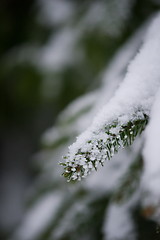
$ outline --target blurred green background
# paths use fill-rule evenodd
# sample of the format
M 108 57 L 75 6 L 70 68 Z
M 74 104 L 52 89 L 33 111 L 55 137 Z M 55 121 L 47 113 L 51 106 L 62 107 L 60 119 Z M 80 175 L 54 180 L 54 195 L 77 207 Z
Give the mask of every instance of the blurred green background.
M 80 0 L 45 0 L 22 0 L 0 0 L 0 106 L 0 200 L 1 204 L 0 209 L 1 214 L 0 219 L 0 235 L 3 240 L 13 230 L 20 220 L 23 215 L 26 190 L 32 183 L 36 176 L 36 171 L 32 165 L 32 156 L 41 149 L 40 139 L 42 134 L 47 128 L 52 126 L 56 120 L 57 115 L 75 98 L 89 91 L 97 88 L 100 83 L 100 76 L 111 57 L 115 52 L 142 23 L 146 19 L 155 11 L 159 9 L 159 2 L 151 0 L 122 1 L 122 5 L 116 1 Z M 109 12 L 104 13 L 99 6 L 99 2 L 109 6 Z

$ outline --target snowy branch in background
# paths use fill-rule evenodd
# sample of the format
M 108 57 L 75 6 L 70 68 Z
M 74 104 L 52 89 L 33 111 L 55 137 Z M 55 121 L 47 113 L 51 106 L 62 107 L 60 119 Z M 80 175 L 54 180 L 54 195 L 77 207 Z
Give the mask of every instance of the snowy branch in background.
M 149 208 L 150 209 L 149 214 L 147 217 L 152 217 L 158 221 L 160 224 L 160 143 L 159 139 L 160 133 L 160 126 L 159 128 L 160 120 L 160 89 L 156 95 L 156 99 L 151 112 L 151 118 L 146 130 L 146 136 L 145 134 L 146 140 L 145 145 L 143 153 L 144 157 L 144 172 L 142 178 L 142 182 L 143 192 L 145 192 L 145 198 L 143 198 L 143 204 L 146 210 Z
M 108 209 L 107 210 L 103 227 L 104 240 L 135 240 L 135 228 L 130 211 L 130 210 L 132 207 L 132 202 L 131 202 L 120 205 L 114 203 L 110 204 Z
M 131 144 L 134 141 L 135 137 L 143 131 L 147 123 L 151 108 L 157 91 L 160 85 L 160 70 L 159 66 L 160 58 L 160 34 L 158 31 L 160 24 L 160 15 L 158 15 L 147 32 L 144 42 L 139 52 L 129 66 L 126 76 L 123 82 L 109 103 L 103 107 L 103 108 L 95 118 L 92 125 L 82 134 L 78 137 L 76 142 L 69 147 L 69 153 L 65 156 L 66 162 L 60 164 L 63 165 L 65 170 L 63 174 L 68 180 L 81 180 L 82 177 L 86 177 L 92 170 L 97 169 L 99 162 L 102 166 L 106 159 L 110 159 L 119 149 Z
M 79 149 L 75 156 L 74 160 L 71 162 L 69 158 L 71 155 L 66 156 L 67 160 L 64 164 L 65 168 L 64 176 L 68 178 L 68 180 L 77 180 L 75 179 L 81 180 L 82 177 L 86 177 L 93 169 L 97 170 L 97 167 L 99 163 L 103 166 L 104 162 L 106 159 L 110 160 L 113 156 L 119 149 L 132 144 L 136 136 L 142 132 L 146 125 L 148 117 L 145 115 L 137 114 L 132 122 L 131 120 L 126 124 L 121 124 L 121 120 L 113 122 L 111 125 L 104 126 L 104 129 L 101 129 L 101 132 L 92 137 L 88 142 L 86 142 L 85 146 Z

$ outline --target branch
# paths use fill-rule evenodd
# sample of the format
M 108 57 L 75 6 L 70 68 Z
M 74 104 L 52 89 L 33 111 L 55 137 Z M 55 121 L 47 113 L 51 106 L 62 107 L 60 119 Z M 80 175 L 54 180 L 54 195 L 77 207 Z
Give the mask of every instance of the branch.
M 80 180 L 84 178 L 94 170 L 97 170 L 97 167 L 99 164 L 103 166 L 105 160 L 110 160 L 113 156 L 113 155 L 119 151 L 119 149 L 124 148 L 124 147 L 132 144 L 137 135 L 141 134 L 145 127 L 148 121 L 148 116 L 145 114 L 141 114 L 141 119 L 138 114 L 134 116 L 127 123 L 123 124 L 117 119 L 111 123 L 103 127 L 99 132 L 95 132 L 92 138 L 88 140 L 85 144 L 85 148 L 79 148 L 76 152 L 71 161 L 70 156 L 70 152 L 63 158 L 67 161 L 64 163 L 60 163 L 60 165 L 64 166 L 64 171 L 62 175 L 67 178 L 68 181 L 73 180 Z

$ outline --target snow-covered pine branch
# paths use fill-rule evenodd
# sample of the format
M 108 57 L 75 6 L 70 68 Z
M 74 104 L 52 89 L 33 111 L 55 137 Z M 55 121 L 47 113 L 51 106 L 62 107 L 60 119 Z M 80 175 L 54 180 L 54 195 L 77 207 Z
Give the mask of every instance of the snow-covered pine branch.
M 88 93 L 80 97 L 70 104 L 60 115 L 57 122 L 57 125 L 48 130 L 43 136 L 42 143 L 45 147 L 54 149 L 53 148 L 59 144 L 63 144 L 65 139 L 69 139 L 76 136 L 84 131 L 91 123 L 93 118 L 97 112 L 103 105 L 107 103 L 114 93 L 123 79 L 123 76 L 126 69 L 129 61 L 133 58 L 140 46 L 142 37 L 145 32 L 147 23 L 140 27 L 132 37 L 118 50 L 113 58 L 102 74 L 102 86 L 96 91 Z
M 131 120 L 124 124 L 121 124 L 121 121 L 117 120 L 112 122 L 112 124 L 104 126 L 104 129 L 102 128 L 100 133 L 96 134 L 91 139 L 86 142 L 85 147 L 78 149 L 78 151 L 75 155 L 74 161 L 71 162 L 69 159 L 69 155 L 65 157 L 68 160 L 64 163 L 65 169 L 64 176 L 68 178 L 69 181 L 70 179 L 74 180 L 78 179 L 81 180 L 81 177 L 86 177 L 93 169 L 97 169 L 98 163 L 103 164 L 106 159 L 110 160 L 112 157 L 119 149 L 132 144 L 136 136 L 142 132 L 147 124 L 148 118 L 145 114 L 141 116 L 141 113 L 137 114 L 138 115 L 133 116 Z
M 132 143 L 137 135 L 143 131 L 147 123 L 151 108 L 157 91 L 160 85 L 160 70 L 159 66 L 160 58 L 160 34 L 159 30 L 160 22 L 160 14 L 158 14 L 149 28 L 144 38 L 143 44 L 139 52 L 130 64 L 126 75 L 122 83 L 112 99 L 103 108 L 95 118 L 91 126 L 83 133 L 78 137 L 76 142 L 69 147 L 69 153 L 65 156 L 66 162 L 61 164 L 64 166 L 64 171 L 63 175 L 69 180 L 81 180 L 82 177 L 86 177 L 92 170 L 96 169 L 99 163 L 103 165 L 104 161 L 111 158 L 120 148 Z

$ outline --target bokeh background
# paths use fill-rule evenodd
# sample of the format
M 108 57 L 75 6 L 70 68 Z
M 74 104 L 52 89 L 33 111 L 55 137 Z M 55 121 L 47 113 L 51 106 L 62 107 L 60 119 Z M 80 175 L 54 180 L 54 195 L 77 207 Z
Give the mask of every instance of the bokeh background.
M 39 0 L 0 0 L 0 7 L 0 112 L 0 239 L 8 239 L 24 217 L 26 198 L 27 192 L 30 187 L 37 176 L 38 172 L 33 160 L 36 153 L 42 149 L 41 138 L 45 130 L 53 126 L 59 113 L 73 100 L 81 95 L 98 88 L 101 82 L 101 74 L 109 61 L 116 51 L 135 31 L 146 19 L 159 9 L 159 1 L 153 0 Z

